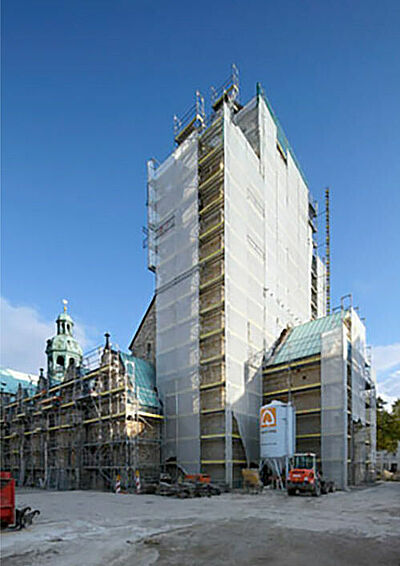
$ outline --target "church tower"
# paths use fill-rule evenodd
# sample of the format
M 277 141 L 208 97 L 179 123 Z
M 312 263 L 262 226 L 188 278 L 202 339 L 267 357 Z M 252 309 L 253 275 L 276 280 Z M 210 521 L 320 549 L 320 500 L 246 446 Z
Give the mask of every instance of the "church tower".
M 73 320 L 67 312 L 67 301 L 64 299 L 64 310 L 58 317 L 56 321 L 57 333 L 53 338 L 47 340 L 46 352 L 47 358 L 47 372 L 50 383 L 64 379 L 67 371 L 69 372 L 81 364 L 82 358 L 82 349 L 78 342 L 73 335 L 73 330 L 74 324 Z

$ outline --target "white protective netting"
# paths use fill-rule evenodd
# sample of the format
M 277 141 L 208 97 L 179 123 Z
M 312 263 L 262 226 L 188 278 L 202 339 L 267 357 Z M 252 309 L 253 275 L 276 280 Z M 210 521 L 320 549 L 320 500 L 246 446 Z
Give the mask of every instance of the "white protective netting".
M 155 241 L 156 253 L 156 360 L 157 382 L 164 406 L 165 421 L 163 459 L 176 458 L 179 464 L 189 472 L 200 472 L 199 370 L 198 313 L 199 309 L 198 296 L 199 276 L 198 267 L 198 227 L 197 134 L 193 133 L 158 169 L 150 170 L 149 191 L 153 196 L 151 207 L 156 213 Z
M 367 481 L 373 481 L 376 479 L 377 465 L 376 436 L 376 377 L 370 356 L 368 356 L 368 362 L 366 368 L 366 385 L 367 389 L 365 393 L 366 395 L 366 413 L 367 429 L 369 433 L 368 437 L 369 445 L 367 445 Z
M 377 459 L 376 442 L 376 388 L 375 384 L 371 387 L 370 404 L 370 453 L 369 457 L 370 465 L 369 467 L 370 471 L 370 479 L 374 480 L 376 473 L 376 463 Z
M 326 316 L 326 268 L 325 264 L 319 256 L 317 256 L 317 302 L 318 318 Z
M 357 485 L 366 479 L 367 444 L 366 411 L 367 392 L 366 387 L 366 333 L 364 324 L 362 323 L 354 309 L 350 309 L 351 323 L 351 364 L 352 416 L 352 445 L 351 449 L 352 471 L 352 476 L 351 481 Z
M 336 329 L 323 333 L 321 337 L 321 449 L 322 471 L 325 479 L 334 481 L 339 489 L 345 489 L 348 483 L 347 472 L 348 446 L 347 391 L 346 372 L 347 349 L 344 325 L 341 325 Z
M 365 327 L 355 311 L 351 308 L 351 341 L 352 363 L 352 417 L 354 421 L 359 421 L 364 427 L 366 422 L 365 394 L 366 376 L 366 334 Z
M 290 152 L 286 152 L 286 162 L 277 148 L 277 127 L 264 101 L 260 99 L 259 105 L 261 134 L 260 159 L 265 188 L 265 283 L 266 319 L 266 332 L 269 344 L 272 344 L 287 325 L 293 326 L 309 320 L 311 316 L 311 273 L 312 251 L 312 230 L 309 224 L 309 192 L 301 174 L 291 156 Z
M 227 409 L 232 411 L 238 423 L 248 462 L 257 460 L 259 456 L 258 415 L 262 403 L 261 384 L 261 354 L 272 345 L 285 327 L 309 320 L 311 313 L 311 277 L 312 235 L 308 220 L 308 190 L 289 152 L 285 161 L 277 149 L 276 125 L 264 101 L 254 99 L 232 119 L 226 106 L 224 120 L 225 162 L 225 292 L 226 326 L 226 379 Z M 252 123 L 258 120 L 256 133 Z M 229 412 L 226 419 L 229 432 Z
M 228 451 L 232 441 L 230 435 L 230 410 L 236 418 L 246 453 L 247 462 L 259 460 L 259 433 L 258 420 L 259 410 L 262 403 L 261 386 L 261 354 L 265 345 L 264 334 L 264 237 L 264 207 L 265 189 L 263 179 L 259 172 L 258 160 L 248 141 L 239 128 L 232 123 L 226 106 L 224 127 L 225 155 L 225 300 L 226 332 L 226 392 L 227 414 L 227 461 L 232 458 Z

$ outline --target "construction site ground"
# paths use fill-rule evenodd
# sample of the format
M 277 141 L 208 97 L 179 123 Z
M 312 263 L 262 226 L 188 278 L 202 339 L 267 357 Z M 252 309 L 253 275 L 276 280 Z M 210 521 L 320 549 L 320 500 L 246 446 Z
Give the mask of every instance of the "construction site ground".
M 18 532 L 2 532 L 1 537 L 1 566 L 77 566 L 196 565 L 240 565 L 275 564 L 305 566 L 316 564 L 323 566 L 400 565 L 400 483 L 381 483 L 372 487 L 336 493 L 316 498 L 309 496 L 289 497 L 282 493 L 266 490 L 257 495 L 234 492 L 208 498 L 178 499 L 149 495 L 130 495 L 83 491 L 55 492 L 23 489 L 17 492 L 17 506 L 27 505 L 41 510 L 41 514 L 28 529 Z

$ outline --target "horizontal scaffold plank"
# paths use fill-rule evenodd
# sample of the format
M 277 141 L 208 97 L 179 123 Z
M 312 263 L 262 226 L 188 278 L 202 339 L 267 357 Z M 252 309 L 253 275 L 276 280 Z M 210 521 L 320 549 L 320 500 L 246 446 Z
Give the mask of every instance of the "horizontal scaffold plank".
M 227 436 L 227 433 L 225 432 L 222 433 L 214 434 L 201 435 L 201 439 L 204 440 L 211 440 L 215 439 L 224 438 Z M 230 435 L 232 438 L 239 439 L 241 438 L 239 434 L 234 433 Z
M 264 375 L 269 375 L 274 373 L 279 372 L 285 369 L 289 369 L 300 366 L 304 366 L 316 363 L 321 361 L 321 357 L 319 353 L 318 355 L 312 356 L 289 362 L 290 363 L 279 364 L 275 366 L 269 366 L 264 369 L 263 372 Z
M 174 139 L 177 144 L 181 143 L 190 133 L 196 129 L 196 122 L 199 120 L 203 121 L 201 116 L 197 113 L 190 122 L 181 130 L 177 134 Z
M 220 328 L 213 330 L 203 334 L 200 334 L 199 339 L 201 340 L 205 340 L 212 337 L 220 334 L 224 332 L 225 330 L 225 326 L 221 326 Z
M 213 235 L 213 234 L 218 232 L 222 229 L 224 225 L 224 221 L 222 219 L 222 221 L 218 223 L 199 235 L 199 239 L 202 240 L 206 239 L 208 236 Z
M 222 116 L 221 116 L 217 118 L 216 118 L 210 126 L 204 131 L 202 133 L 200 138 L 201 142 L 205 142 L 206 140 L 215 136 L 218 128 L 222 130 Z
M 298 392 L 321 387 L 321 382 L 317 382 L 315 383 L 302 386 L 298 386 L 267 392 L 263 393 L 264 397 L 267 397 L 275 395 L 282 394 L 290 392 Z
M 199 210 L 199 215 L 202 216 L 204 215 L 211 210 L 224 202 L 224 197 L 225 196 L 221 195 L 207 205 L 203 208 Z
M 200 365 L 204 365 L 225 359 L 225 354 L 219 354 L 221 355 L 212 356 L 212 357 L 201 360 L 200 361 Z
M 200 265 L 205 263 L 216 258 L 221 255 L 222 256 L 224 252 L 224 246 L 222 245 L 221 247 L 204 258 L 202 258 L 199 262 Z
M 200 385 L 200 390 L 204 390 L 211 389 L 218 387 L 224 386 L 226 383 L 226 381 L 224 380 L 219 380 L 221 381 L 211 383 L 209 384 Z
M 212 310 L 222 309 L 224 305 L 224 300 L 222 300 L 217 303 L 215 303 L 199 311 L 199 314 L 202 315 L 209 314 L 207 313 L 214 311 Z M 223 278 L 223 275 L 217 278 L 218 279 Z
M 108 395 L 110 394 L 114 394 L 125 390 L 125 385 L 123 385 L 109 390 L 103 391 L 99 393 L 102 396 Z
M 296 411 L 296 415 L 306 415 L 315 413 L 319 413 L 321 412 L 321 408 L 311 408 L 313 409 L 297 410 Z
M 201 460 L 201 464 L 208 465 L 223 465 L 231 463 L 235 465 L 235 464 L 238 465 L 247 464 L 247 460 Z
M 199 288 L 200 292 L 205 290 L 212 286 L 222 282 L 224 281 L 224 274 L 222 274 L 218 276 L 207 281 L 199 286 Z M 200 311 L 200 314 L 203 314 L 203 311 Z M 220 302 L 223 303 L 223 301 Z M 211 307 L 208 308 L 211 309 Z
M 206 415 L 220 412 L 224 412 L 225 410 L 225 408 L 223 407 L 217 407 L 219 408 L 205 409 L 204 409 L 199 412 L 203 415 Z
M 224 170 L 222 169 L 218 169 L 218 170 L 205 180 L 201 182 L 201 183 L 198 188 L 199 192 L 203 192 L 208 190 L 209 188 L 213 186 L 214 183 L 219 184 L 217 183 L 222 183 L 224 179 Z
M 33 430 L 24 432 L 24 435 L 28 436 L 29 435 L 38 434 L 42 432 L 42 429 L 35 429 Z
M 143 411 L 138 411 L 138 414 L 141 416 L 143 416 L 158 419 L 164 419 L 164 417 L 163 415 L 151 413 Z
M 221 152 L 222 154 L 224 146 L 222 142 L 215 147 L 211 150 L 206 153 L 199 159 L 198 164 L 201 166 L 220 152 Z

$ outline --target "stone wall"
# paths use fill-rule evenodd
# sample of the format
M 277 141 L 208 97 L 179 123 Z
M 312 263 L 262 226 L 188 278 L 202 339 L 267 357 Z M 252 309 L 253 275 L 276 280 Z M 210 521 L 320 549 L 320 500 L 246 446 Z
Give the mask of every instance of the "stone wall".
M 155 365 L 156 353 L 156 321 L 155 300 L 154 296 L 136 332 L 129 347 L 129 349 L 134 356 L 148 361 Z

